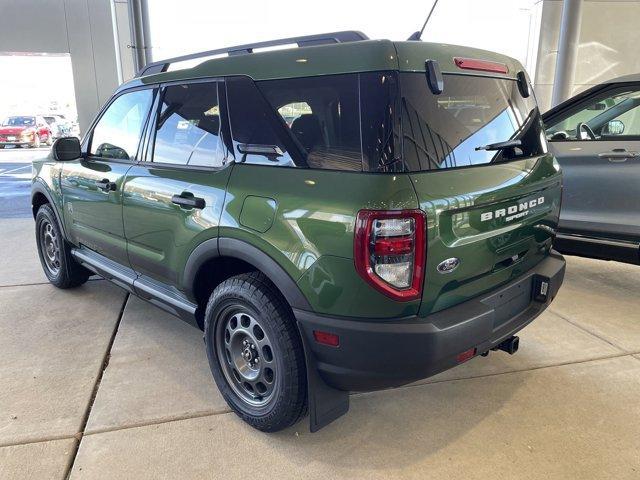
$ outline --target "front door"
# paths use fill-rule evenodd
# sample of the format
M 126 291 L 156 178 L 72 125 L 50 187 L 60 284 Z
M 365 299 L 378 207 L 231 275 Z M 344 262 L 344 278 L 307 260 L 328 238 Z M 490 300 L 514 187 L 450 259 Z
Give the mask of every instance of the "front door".
M 545 120 L 551 150 L 556 156 L 563 170 L 564 186 L 562 209 L 559 228 L 561 234 L 592 238 L 608 242 L 628 242 L 637 246 L 640 240 L 640 84 L 614 85 L 607 89 L 598 91 L 582 100 L 574 107 L 570 106 Z
M 63 197 L 64 211 L 63 215 L 70 241 L 76 245 L 88 248 L 122 264 L 128 266 L 127 256 L 122 217 L 122 190 L 124 177 L 136 160 L 140 137 L 153 100 L 153 89 L 140 89 L 118 95 L 103 113 L 85 142 L 86 153 L 78 160 L 64 163 L 61 174 L 61 185 Z
M 220 112 L 218 81 L 206 81 L 167 86 L 162 89 L 158 110 L 150 125 L 145 160 L 128 171 L 124 187 L 124 229 L 128 243 L 128 253 L 132 267 L 143 276 L 139 280 L 159 286 L 179 286 L 187 258 L 194 248 L 204 241 L 216 237 L 228 179 L 232 166 L 227 164 L 227 148 L 224 141 L 226 125 Z

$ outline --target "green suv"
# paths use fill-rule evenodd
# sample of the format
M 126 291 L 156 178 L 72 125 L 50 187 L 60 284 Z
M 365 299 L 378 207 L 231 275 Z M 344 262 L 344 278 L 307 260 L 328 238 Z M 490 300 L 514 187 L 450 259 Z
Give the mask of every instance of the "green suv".
M 338 32 L 210 51 L 151 64 L 116 91 L 80 141 L 74 138 L 58 139 L 47 159 L 34 162 L 32 201 L 40 259 L 50 282 L 61 289 L 81 285 L 94 273 L 202 329 L 213 378 L 230 407 L 250 425 L 267 432 L 289 427 L 308 412 L 313 432 L 349 410 L 348 392 L 394 387 L 433 375 L 491 350 L 517 351 L 519 331 L 547 307 L 563 282 L 565 259 L 552 250 L 561 202 L 561 172 L 553 156 L 548 152 L 539 112 L 523 67 L 512 58 L 476 49 L 418 42 L 372 41 L 359 32 Z M 175 69 L 181 62 L 210 57 L 193 68 Z

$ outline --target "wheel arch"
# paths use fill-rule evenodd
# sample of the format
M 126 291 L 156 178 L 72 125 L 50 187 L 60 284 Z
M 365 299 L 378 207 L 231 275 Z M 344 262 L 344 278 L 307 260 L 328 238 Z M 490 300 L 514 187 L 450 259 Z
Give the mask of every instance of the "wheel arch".
M 292 308 L 311 311 L 312 308 L 296 283 L 282 267 L 272 258 L 254 246 L 244 241 L 231 238 L 224 237 L 206 240 L 193 250 L 186 263 L 182 280 L 182 286 L 189 299 L 195 301 L 198 305 L 206 304 L 206 299 L 215 286 L 229 277 L 252 270 L 258 270 L 271 280 Z M 208 285 L 201 287 L 205 278 L 209 279 Z
M 31 194 L 32 213 L 35 220 L 35 218 L 40 207 L 45 204 L 49 204 L 53 211 L 59 226 L 65 238 L 66 236 L 65 226 L 62 220 L 62 218 L 58 209 L 58 205 L 54 202 L 51 194 L 41 181 L 36 180 L 32 187 Z

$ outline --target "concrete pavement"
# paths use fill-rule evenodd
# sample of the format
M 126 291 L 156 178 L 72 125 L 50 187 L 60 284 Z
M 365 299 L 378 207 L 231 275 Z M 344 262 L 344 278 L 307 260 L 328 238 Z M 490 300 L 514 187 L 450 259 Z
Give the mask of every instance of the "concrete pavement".
M 640 479 L 640 302 L 637 295 L 640 267 L 570 257 L 565 285 L 550 310 L 522 332 L 520 351 L 514 356 L 498 353 L 476 359 L 426 381 L 394 390 L 352 396 L 351 412 L 317 434 L 309 434 L 306 421 L 276 435 L 266 435 L 252 430 L 228 410 L 211 379 L 200 333 L 168 315 L 100 280 L 75 290 L 62 292 L 44 283 L 33 244 L 33 222 L 29 219 L 0 221 L 0 479 L 27 478 L 205 478 L 246 479 L 247 475 L 265 478 L 495 478 Z

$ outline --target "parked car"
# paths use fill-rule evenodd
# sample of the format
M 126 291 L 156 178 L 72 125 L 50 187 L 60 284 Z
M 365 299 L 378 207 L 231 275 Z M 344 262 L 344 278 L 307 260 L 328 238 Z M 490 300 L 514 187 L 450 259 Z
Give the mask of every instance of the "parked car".
M 614 260 L 636 264 L 640 264 L 640 74 L 617 78 L 591 88 L 560 104 L 543 115 L 551 151 L 561 165 L 564 175 L 564 189 L 558 236 L 555 245 L 561 252 L 595 258 Z
M 0 126 L 0 148 L 4 148 L 6 145 L 19 146 L 39 147 L 43 143 L 51 146 L 53 142 L 53 137 L 51 129 L 45 120 L 40 116 L 10 116 L 4 120 Z
M 67 136 L 72 136 L 71 128 L 71 124 L 67 121 L 63 115 L 57 114 L 46 114 L 42 116 L 49 126 L 51 130 L 53 139 L 55 139 Z
M 560 210 L 561 172 L 554 158 L 548 153 L 539 113 L 522 65 L 508 57 L 476 49 L 418 42 L 371 41 L 359 32 L 342 32 L 243 46 L 200 54 L 223 56 L 190 68 L 163 73 L 182 57 L 148 65 L 138 77 L 121 86 L 98 115 L 82 142 L 72 137 L 57 140 L 50 156 L 34 163 L 32 202 L 40 260 L 50 282 L 61 288 L 78 287 L 94 272 L 202 329 L 212 374 L 227 403 L 245 421 L 262 431 L 277 431 L 295 423 L 308 409 L 313 432 L 348 411 L 348 391 L 366 391 L 402 385 L 432 375 L 493 350 L 517 351 L 517 332 L 545 310 L 564 281 L 565 261 L 551 248 Z M 306 105 L 289 126 L 283 116 L 291 104 Z M 264 51 L 260 48 L 297 43 L 298 48 Z

